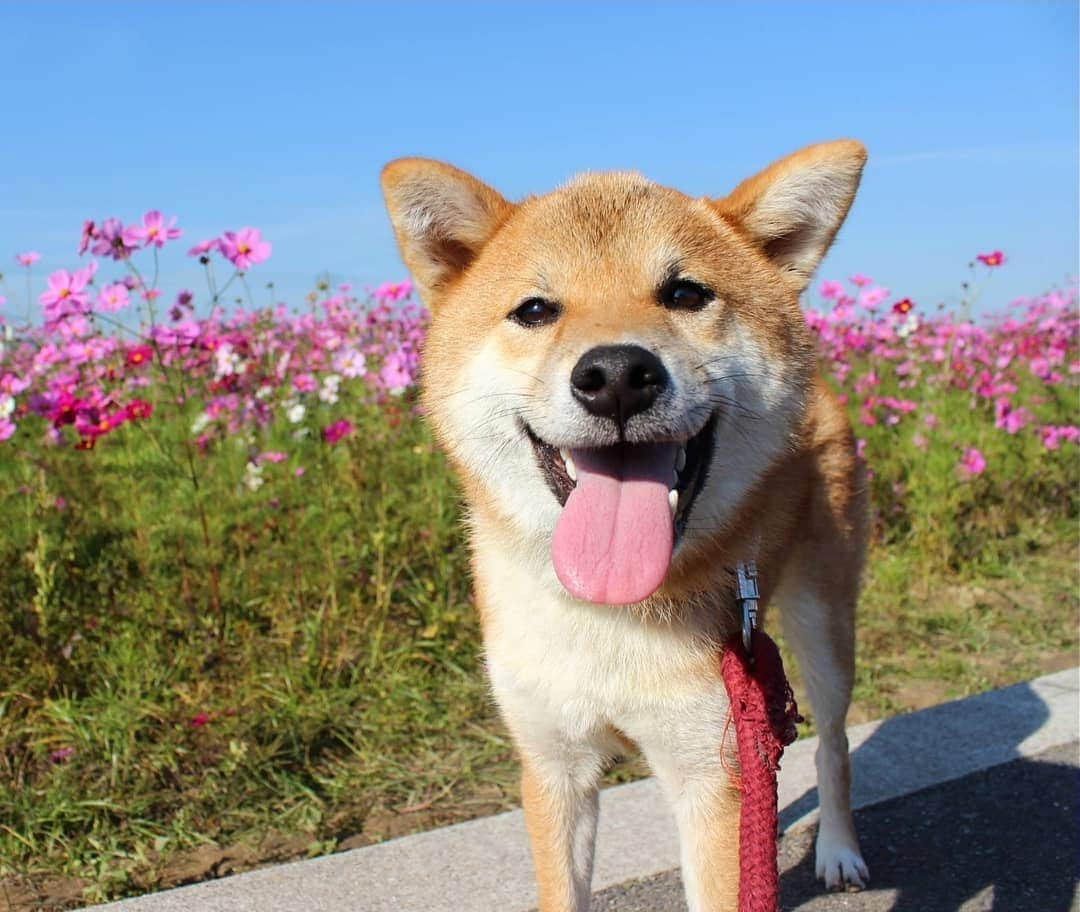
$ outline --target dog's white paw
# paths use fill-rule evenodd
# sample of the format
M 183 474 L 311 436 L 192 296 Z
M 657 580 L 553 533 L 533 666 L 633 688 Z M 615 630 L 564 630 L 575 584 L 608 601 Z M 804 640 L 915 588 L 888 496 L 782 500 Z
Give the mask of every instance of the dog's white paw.
M 818 836 L 816 848 L 816 877 L 825 881 L 826 889 L 833 890 L 849 888 L 863 889 L 869 879 L 868 869 L 860 853 L 857 844 L 842 838 L 836 838 L 821 830 Z

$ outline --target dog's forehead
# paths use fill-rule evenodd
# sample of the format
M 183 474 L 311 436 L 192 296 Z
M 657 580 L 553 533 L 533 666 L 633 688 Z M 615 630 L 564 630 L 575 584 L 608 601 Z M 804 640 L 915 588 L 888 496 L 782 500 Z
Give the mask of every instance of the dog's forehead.
M 652 182 L 635 172 L 583 173 L 549 194 L 528 199 L 519 209 L 514 226 L 528 239 L 535 265 L 554 277 L 613 271 L 627 279 L 637 274 L 651 283 L 665 276 L 684 259 L 700 254 L 704 248 L 715 242 L 722 224 L 705 202 Z

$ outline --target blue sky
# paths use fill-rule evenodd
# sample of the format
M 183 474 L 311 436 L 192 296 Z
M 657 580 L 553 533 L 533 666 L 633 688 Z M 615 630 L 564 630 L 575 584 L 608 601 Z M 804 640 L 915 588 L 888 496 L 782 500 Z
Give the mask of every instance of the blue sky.
M 74 265 L 80 221 L 117 214 L 129 222 L 151 207 L 180 216 L 183 246 L 226 229 L 254 224 L 275 244 L 273 258 L 250 273 L 256 289 L 273 279 L 281 296 L 297 304 L 318 273 L 368 286 L 404 275 L 378 193 L 378 171 L 388 159 L 407 154 L 444 158 L 475 173 L 511 197 L 551 188 L 578 171 L 629 168 L 693 194 L 722 195 L 741 178 L 805 143 L 843 136 L 861 138 L 871 155 L 859 199 L 818 279 L 861 271 L 924 306 L 955 301 L 972 255 L 1001 247 L 1010 262 L 992 278 L 980 306 L 997 308 L 1018 295 L 1038 293 L 1078 272 L 1077 3 L 1058 2 L 574 4 L 47 3 L 0 4 L 5 125 L 0 144 L 0 262 L 10 298 L 23 287 L 11 256 L 30 247 L 43 253 L 40 271 Z M 202 290 L 199 270 L 177 250 L 164 263 L 164 288 Z

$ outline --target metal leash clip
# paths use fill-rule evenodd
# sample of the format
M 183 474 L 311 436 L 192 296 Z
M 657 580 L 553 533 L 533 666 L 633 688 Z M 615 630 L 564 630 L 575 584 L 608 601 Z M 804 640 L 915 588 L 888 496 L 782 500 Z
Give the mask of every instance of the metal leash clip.
M 755 560 L 741 561 L 737 564 L 736 570 L 738 598 L 742 614 L 742 641 L 748 657 L 752 657 L 752 634 L 757 625 L 757 619 L 759 592 L 757 582 L 757 573 Z

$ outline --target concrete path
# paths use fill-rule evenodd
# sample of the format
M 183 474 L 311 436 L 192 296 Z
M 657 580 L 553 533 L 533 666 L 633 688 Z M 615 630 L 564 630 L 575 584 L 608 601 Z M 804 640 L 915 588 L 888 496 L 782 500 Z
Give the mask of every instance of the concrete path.
M 1077 766 L 1080 743 L 1074 742 L 856 811 L 856 822 L 872 877 L 868 889 L 858 893 L 824 893 L 814 875 L 813 846 L 816 827 L 802 826 L 786 832 L 780 844 L 781 908 L 789 912 L 985 912 L 1058 912 L 1080 908 L 1077 862 L 1080 845 L 1077 829 L 1076 793 L 1080 778 Z M 592 912 L 687 912 L 678 871 L 603 890 L 594 899 Z
M 1005 859 L 986 874 L 987 882 L 968 895 L 969 879 L 929 873 L 925 856 L 937 834 L 973 833 L 981 826 L 1033 825 L 1045 803 L 1062 806 L 1072 825 L 1025 835 L 1024 844 L 1042 846 L 1076 838 L 1077 787 L 1064 788 L 1057 778 L 1022 801 L 1011 800 L 1006 821 L 942 804 L 940 797 L 961 793 L 941 784 L 960 781 L 980 809 L 1001 803 L 999 787 L 1011 796 L 1017 769 L 1022 780 L 1033 766 L 1075 766 L 1080 710 L 1080 669 L 1071 669 L 1030 682 L 848 730 L 853 762 L 853 802 L 856 809 L 870 809 L 862 839 L 876 889 L 860 894 L 839 894 L 810 901 L 806 909 L 952 909 L 988 890 L 989 905 L 963 905 L 963 909 L 1023 909 L 1029 906 L 993 902 L 995 884 L 1010 871 Z M 525 912 L 536 904 L 532 872 L 521 812 L 511 812 L 339 854 L 274 867 L 97 907 L 97 912 L 359 912 Z M 671 871 L 679 866 L 675 827 L 655 782 L 646 780 L 603 791 L 593 889 L 623 886 L 622 893 L 601 894 L 596 907 L 613 910 L 681 910 Z M 784 848 L 790 856 L 784 891 L 812 878 L 812 853 L 807 850 L 817 809 L 813 756 L 817 739 L 805 739 L 787 749 L 780 777 L 781 825 L 790 832 Z M 1048 910 L 1071 908 L 1075 877 L 1055 869 L 1055 897 L 1064 902 L 1029 907 Z M 974 785 L 964 778 L 983 772 L 1006 776 L 1005 784 Z M 915 821 L 904 815 L 905 797 L 914 795 L 923 811 L 914 810 Z M 645 904 L 632 905 L 642 890 L 660 891 Z M 945 905 L 926 904 L 933 895 L 943 896 Z M 887 905 L 865 905 L 875 895 Z M 785 908 L 794 901 L 785 891 Z

